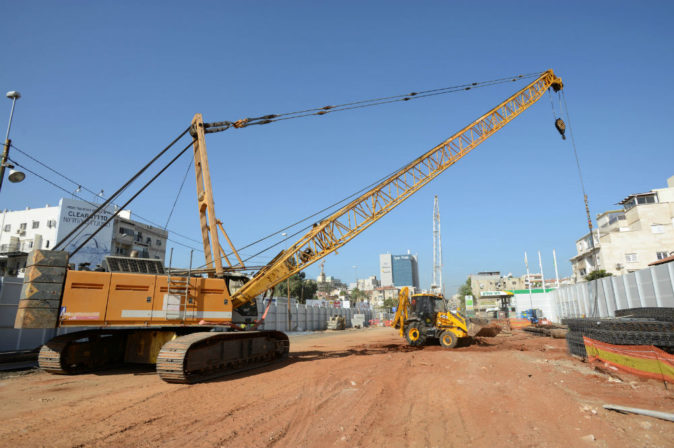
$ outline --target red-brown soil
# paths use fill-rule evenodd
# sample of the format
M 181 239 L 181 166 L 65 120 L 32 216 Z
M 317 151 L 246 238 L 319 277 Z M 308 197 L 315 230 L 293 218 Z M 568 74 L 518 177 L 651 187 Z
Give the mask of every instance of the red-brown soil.
M 482 340 L 477 344 L 448 351 L 436 345 L 417 349 L 406 346 L 395 330 L 388 328 L 371 328 L 291 337 L 291 356 L 287 362 L 212 382 L 188 386 L 165 384 L 149 370 L 122 370 L 69 377 L 41 373 L 4 375 L 0 380 L 0 445 L 10 447 L 361 447 L 674 447 L 674 423 L 637 415 L 625 415 L 602 409 L 605 403 L 674 412 L 674 394 L 661 383 L 620 373 L 607 374 L 566 354 L 565 340 L 540 337 L 521 332 Z

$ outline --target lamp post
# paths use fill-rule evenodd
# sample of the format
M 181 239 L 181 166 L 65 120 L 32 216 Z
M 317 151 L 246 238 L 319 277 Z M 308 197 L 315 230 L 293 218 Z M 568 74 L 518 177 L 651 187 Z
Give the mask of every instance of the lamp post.
M 2 157 L 0 160 L 0 190 L 1 190 L 4 177 L 5 168 L 10 167 L 9 181 L 15 183 L 21 182 L 25 178 L 25 174 L 19 171 L 13 170 L 14 166 L 7 163 L 11 141 L 9 138 L 12 121 L 16 100 L 22 97 L 18 91 L 10 91 L 6 93 L 7 98 L 12 99 L 12 104 L 6 136 Z

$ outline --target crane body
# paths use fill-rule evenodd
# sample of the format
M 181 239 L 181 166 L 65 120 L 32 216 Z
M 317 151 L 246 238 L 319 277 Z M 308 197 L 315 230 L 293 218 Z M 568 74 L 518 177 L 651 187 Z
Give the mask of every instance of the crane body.
M 30 253 L 15 328 L 102 327 L 56 337 L 42 347 L 39 358 L 40 366 L 50 372 L 67 374 L 94 369 L 121 362 L 156 363 L 159 375 L 166 381 L 189 383 L 261 365 L 286 356 L 290 350 L 287 335 L 276 331 L 249 331 L 225 332 L 219 330 L 252 320 L 243 311 L 276 285 L 340 248 L 451 166 L 533 104 L 550 88 L 557 90 L 562 89 L 562 81 L 549 69 L 513 95 L 454 135 L 417 158 L 360 196 L 312 226 L 310 230 L 249 279 L 236 272 L 246 267 L 215 214 L 202 115 L 196 113 L 191 128 L 197 189 L 197 202 L 208 276 L 182 274 L 74 271 L 67 269 L 68 256 L 66 252 L 38 250 Z M 236 259 L 233 265 L 220 243 L 220 235 L 228 242 Z

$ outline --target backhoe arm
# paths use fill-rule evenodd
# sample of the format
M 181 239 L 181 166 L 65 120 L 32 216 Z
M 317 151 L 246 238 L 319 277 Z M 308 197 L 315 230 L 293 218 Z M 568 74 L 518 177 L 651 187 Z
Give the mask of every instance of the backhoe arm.
M 281 252 L 266 266 L 256 273 L 254 277 L 232 296 L 233 308 L 241 306 L 344 245 L 467 154 L 537 101 L 550 87 L 557 91 L 563 88 L 562 80 L 549 70 L 544 72 L 535 80 L 451 137 L 416 159 L 362 195 L 318 223 L 287 250 Z

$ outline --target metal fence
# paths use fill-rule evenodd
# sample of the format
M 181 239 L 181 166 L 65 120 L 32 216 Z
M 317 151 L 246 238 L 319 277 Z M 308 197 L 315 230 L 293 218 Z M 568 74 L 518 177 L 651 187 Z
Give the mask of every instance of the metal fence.
M 566 286 L 551 292 L 560 318 L 587 317 L 613 317 L 617 309 L 648 307 L 674 307 L 674 262 L 649 267 L 626 275 L 606 277 L 589 282 Z
M 325 306 L 312 306 L 297 303 L 291 299 L 290 308 L 290 319 L 288 311 L 288 298 L 273 298 L 273 300 L 261 329 L 284 331 L 318 331 L 327 329 L 327 322 L 329 318 L 336 315 L 343 316 L 345 319 L 347 328 L 352 326 L 352 317 L 356 314 L 363 314 L 365 325 L 374 318 L 374 314 L 371 308 L 363 306 L 358 306 L 348 309 Z M 258 320 L 262 317 L 267 304 L 258 300 Z

